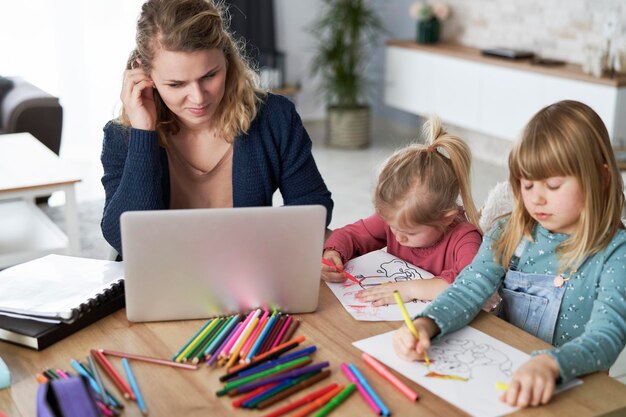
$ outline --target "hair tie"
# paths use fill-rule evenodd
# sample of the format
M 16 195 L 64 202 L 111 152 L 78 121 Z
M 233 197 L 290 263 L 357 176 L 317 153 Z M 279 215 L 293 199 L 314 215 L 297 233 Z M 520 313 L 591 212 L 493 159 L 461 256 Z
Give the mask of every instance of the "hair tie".
M 431 153 L 435 152 L 436 150 L 434 146 L 430 145 L 426 148 L 426 152 Z

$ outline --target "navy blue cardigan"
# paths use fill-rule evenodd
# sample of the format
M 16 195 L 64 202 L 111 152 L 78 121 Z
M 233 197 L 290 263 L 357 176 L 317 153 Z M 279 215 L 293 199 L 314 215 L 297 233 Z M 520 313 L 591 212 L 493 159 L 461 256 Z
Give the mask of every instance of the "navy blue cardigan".
M 311 141 L 293 104 L 287 99 L 281 96 L 269 94 L 260 108 L 247 134 L 235 138 L 232 171 L 233 207 L 271 206 L 273 193 L 279 188 L 286 205 L 299 205 L 320 204 L 327 208 L 326 226 L 330 223 L 333 206 L 331 195 L 319 172 L 311 152 Z M 105 239 L 122 255 L 120 217 L 124 211 L 169 209 L 170 190 L 167 151 L 159 145 L 157 132 L 128 128 L 115 121 L 109 121 L 104 128 L 104 138 L 101 159 L 104 170 L 102 181 L 105 191 L 105 204 L 101 227 Z

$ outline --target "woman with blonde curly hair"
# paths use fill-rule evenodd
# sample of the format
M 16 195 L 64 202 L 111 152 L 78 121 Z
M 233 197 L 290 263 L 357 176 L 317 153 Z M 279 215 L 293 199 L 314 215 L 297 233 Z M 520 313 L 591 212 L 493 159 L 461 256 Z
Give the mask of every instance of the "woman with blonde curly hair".
M 106 124 L 101 158 L 104 169 L 103 184 L 106 196 L 102 226 L 104 237 L 118 252 L 122 254 L 119 220 L 122 212 L 137 210 L 263 206 L 271 206 L 273 193 L 279 188 L 286 205 L 321 204 L 327 208 L 327 225 L 331 217 L 333 202 L 311 153 L 311 141 L 292 103 L 285 98 L 264 91 L 258 85 L 258 77 L 245 60 L 239 46 L 228 32 L 225 11 L 209 0 L 148 0 L 143 6 L 137 25 L 136 46 L 129 57 L 120 96 L 123 106 L 120 116 Z

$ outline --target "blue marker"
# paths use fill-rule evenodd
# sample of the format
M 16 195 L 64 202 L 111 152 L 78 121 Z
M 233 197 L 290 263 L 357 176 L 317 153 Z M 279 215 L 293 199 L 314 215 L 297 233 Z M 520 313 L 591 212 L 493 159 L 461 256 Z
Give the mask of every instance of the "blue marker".
M 147 415 L 148 411 L 141 395 L 139 388 L 132 372 L 128 361 L 126 358 L 122 358 L 122 363 L 126 372 L 128 380 L 135 395 L 137 400 L 138 405 L 143 415 Z
M 120 404 L 115 398 L 111 396 L 111 394 L 105 391 L 104 393 L 101 392 L 96 381 L 83 367 L 77 360 L 71 359 L 71 366 L 75 369 L 78 374 L 83 376 L 87 378 L 91 386 L 97 394 L 99 394 L 101 398 L 105 395 L 107 396 L 109 403 L 119 408 Z
M 316 351 L 316 346 L 309 346 L 284 356 L 279 359 L 274 360 L 257 366 L 241 372 L 236 375 L 236 378 L 238 378 L 254 374 L 267 369 L 271 368 L 275 366 L 303 356 L 307 356 Z
M 369 394 L 380 409 L 383 416 L 390 416 L 390 411 L 385 405 L 369 384 L 368 382 L 354 364 L 350 364 L 349 368 L 355 376 L 359 381 L 363 387 Z
M 262 331 L 252 347 L 249 352 L 245 359 L 246 362 L 250 362 L 252 358 L 261 347 L 266 337 L 276 322 L 278 316 L 275 310 L 274 312 L 268 321 L 265 327 Z

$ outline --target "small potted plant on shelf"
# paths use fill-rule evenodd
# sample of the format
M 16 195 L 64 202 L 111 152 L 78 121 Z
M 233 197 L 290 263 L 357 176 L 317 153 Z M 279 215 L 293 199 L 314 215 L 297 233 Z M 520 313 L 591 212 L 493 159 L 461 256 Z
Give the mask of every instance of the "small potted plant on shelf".
M 333 146 L 352 148 L 367 146 L 369 142 L 370 111 L 367 101 L 368 93 L 368 81 L 363 71 L 371 54 L 370 52 L 379 35 L 384 31 L 381 20 L 368 0 L 324 0 L 324 7 L 320 16 L 313 25 L 311 31 L 317 41 L 315 54 L 312 63 L 312 74 L 321 76 L 320 92 L 325 96 L 327 107 L 327 133 L 328 143 Z
M 417 21 L 417 27 L 416 42 L 424 44 L 430 44 L 438 42 L 441 22 L 445 21 L 450 16 L 450 8 L 445 4 L 440 2 L 430 3 L 423 1 L 417 1 L 409 7 L 409 13 L 412 18 Z

